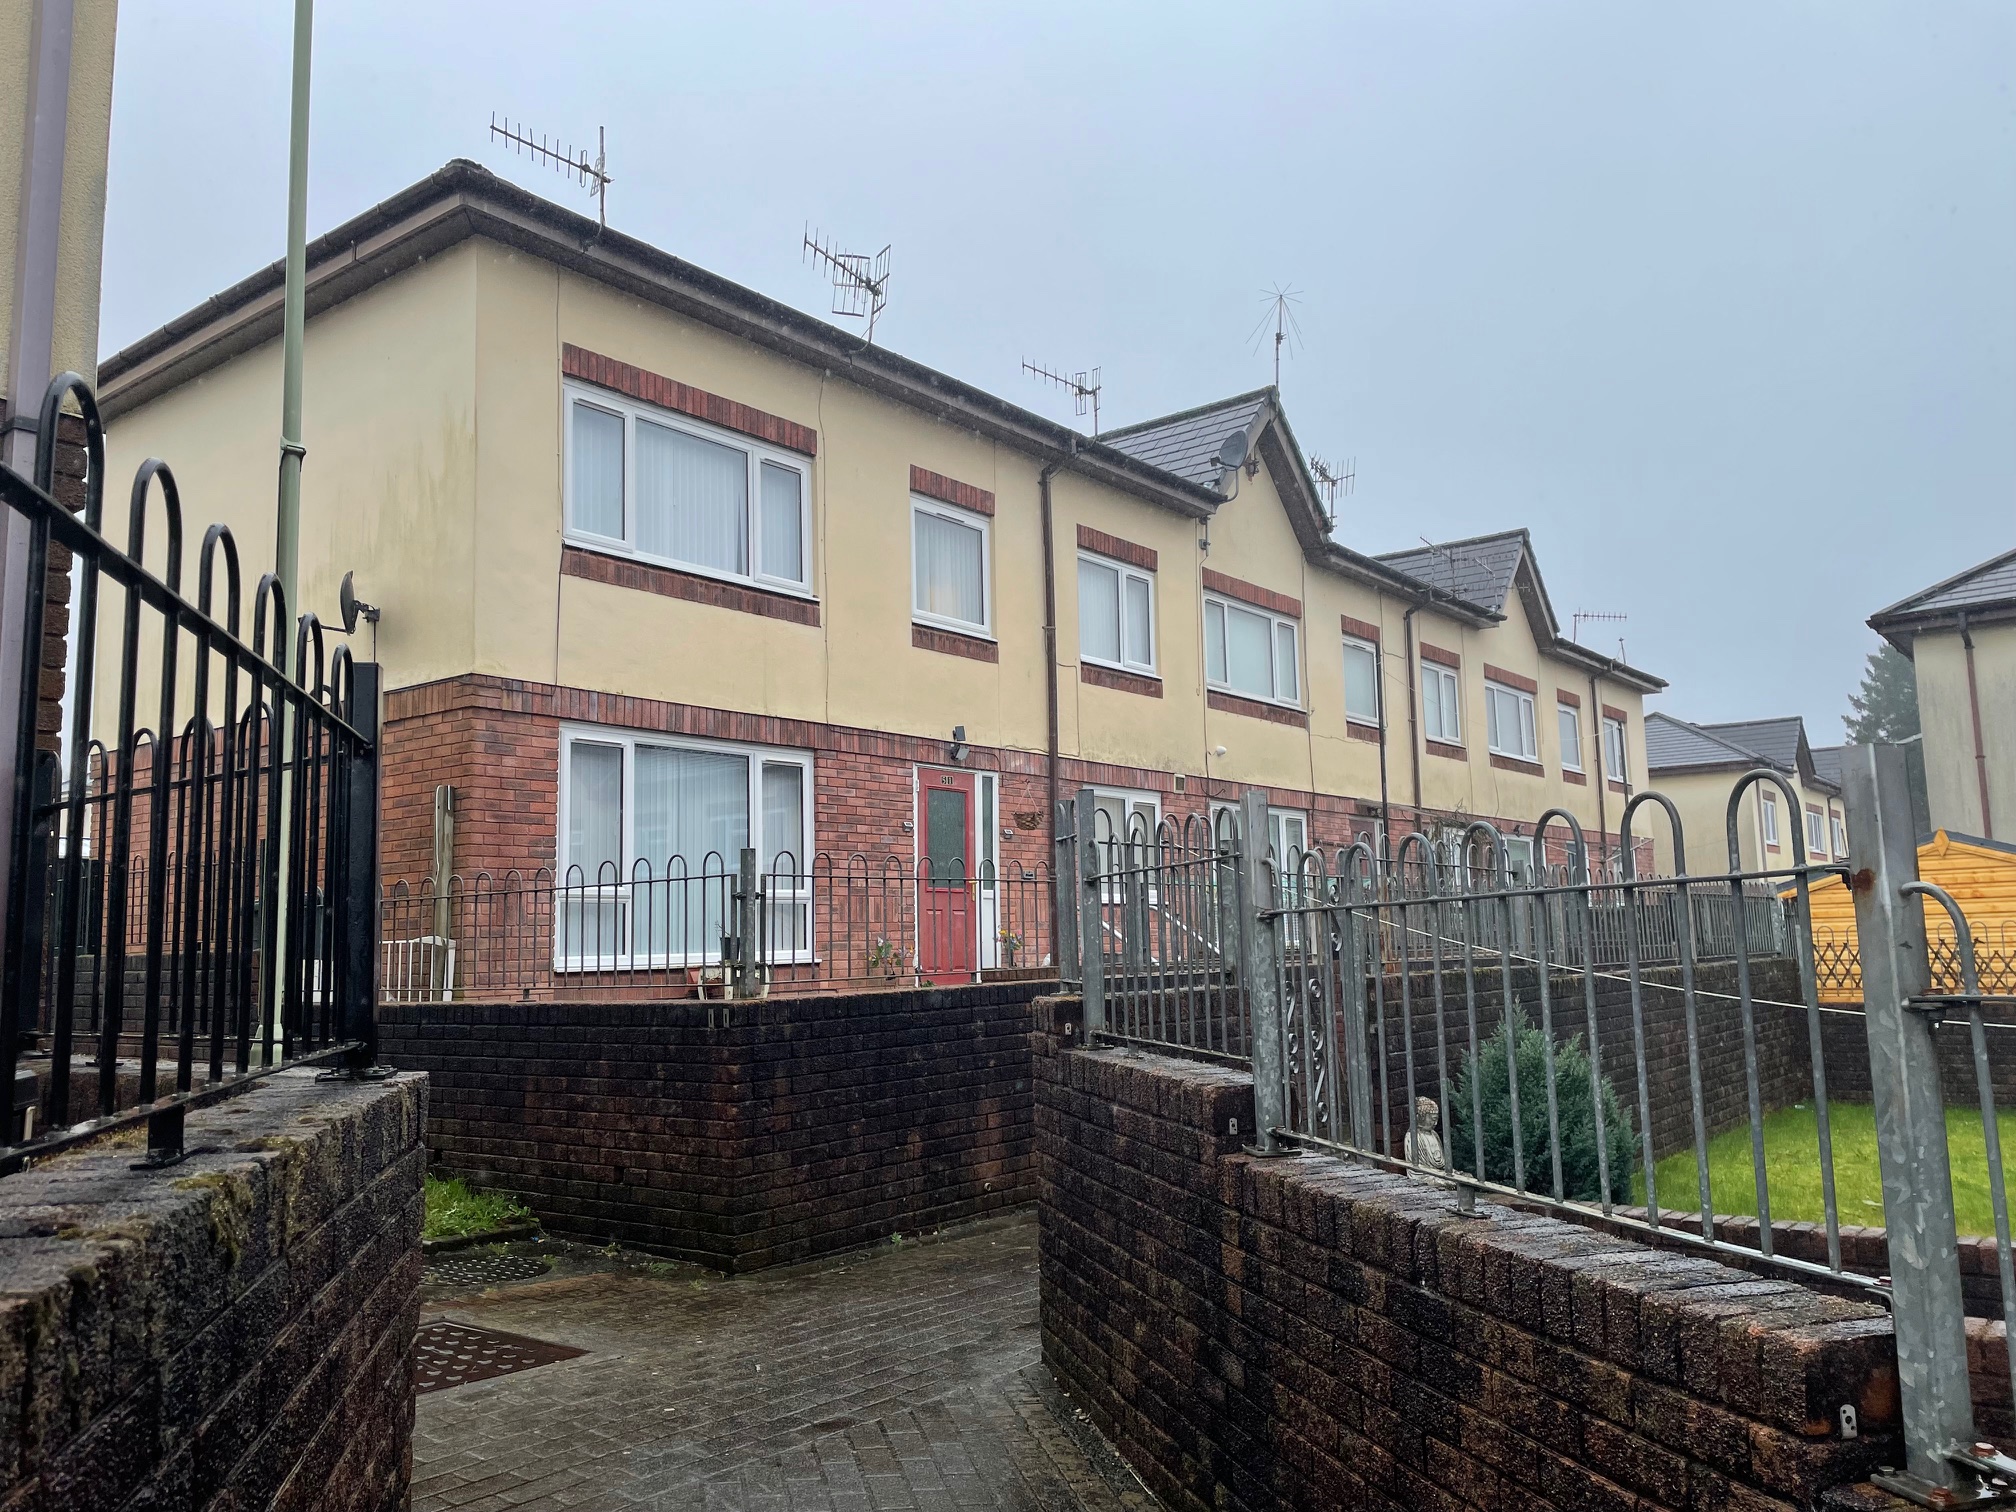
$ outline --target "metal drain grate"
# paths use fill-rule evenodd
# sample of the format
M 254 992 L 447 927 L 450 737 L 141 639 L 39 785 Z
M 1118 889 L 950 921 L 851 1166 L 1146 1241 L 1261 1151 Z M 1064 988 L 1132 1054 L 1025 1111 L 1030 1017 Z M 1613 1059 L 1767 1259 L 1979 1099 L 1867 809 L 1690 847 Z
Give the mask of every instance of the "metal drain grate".
M 530 1255 L 452 1255 L 433 1260 L 423 1267 L 423 1282 L 458 1287 L 491 1285 L 534 1278 L 549 1272 L 552 1264 L 551 1259 Z
M 506 1333 L 445 1321 L 425 1323 L 417 1331 L 414 1354 L 415 1391 L 422 1394 L 518 1372 L 585 1354 L 584 1350 Z

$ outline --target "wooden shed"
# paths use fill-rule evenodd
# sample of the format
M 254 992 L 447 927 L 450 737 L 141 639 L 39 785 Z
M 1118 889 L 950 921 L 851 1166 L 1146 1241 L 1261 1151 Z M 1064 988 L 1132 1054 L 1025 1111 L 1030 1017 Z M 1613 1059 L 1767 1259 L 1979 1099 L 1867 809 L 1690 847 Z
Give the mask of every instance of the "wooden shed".
M 1944 889 L 1960 904 L 1974 940 L 1977 972 L 1983 992 L 2016 993 L 2016 845 L 1940 830 L 1919 846 L 1919 877 Z M 1811 909 L 1820 993 L 1822 1002 L 1858 1002 L 1862 999 L 1852 897 L 1841 877 L 1829 877 L 1811 888 Z M 1953 930 L 1943 909 L 1928 900 L 1925 912 L 1935 991 L 1959 991 L 1960 976 Z

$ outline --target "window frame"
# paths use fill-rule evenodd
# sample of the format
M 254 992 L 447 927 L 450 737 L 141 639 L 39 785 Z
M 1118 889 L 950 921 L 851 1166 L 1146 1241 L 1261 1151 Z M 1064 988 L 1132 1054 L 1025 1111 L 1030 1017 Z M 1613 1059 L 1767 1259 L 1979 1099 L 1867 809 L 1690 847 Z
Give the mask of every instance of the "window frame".
M 1487 750 L 1491 754 L 1537 764 L 1541 758 L 1537 729 L 1537 695 L 1487 677 L 1485 681 Z M 1494 720 L 1493 696 L 1514 700 L 1514 710 L 1521 735 L 1531 734 L 1532 746 L 1531 750 L 1507 748 L 1491 735 L 1491 728 L 1494 722 L 1499 726 L 1502 738 L 1504 719 L 1500 717 Z
M 1766 846 L 1772 849 L 1779 849 L 1782 843 L 1778 817 L 1777 794 L 1760 789 L 1760 833 Z
M 910 571 L 913 623 L 988 640 L 994 639 L 993 625 L 994 593 L 992 582 L 991 532 L 993 523 L 990 517 L 913 491 L 910 496 Z M 978 533 L 980 538 L 980 580 L 983 620 L 977 623 L 919 609 L 917 572 L 918 558 L 917 520 L 920 513 L 929 514 Z
M 1204 638 L 1205 642 L 1203 662 L 1207 689 L 1284 708 L 1303 711 L 1302 689 L 1304 681 L 1301 663 L 1301 623 L 1299 619 L 1248 603 L 1223 593 L 1207 590 L 1203 594 Z M 1269 661 L 1274 692 L 1270 695 L 1257 693 L 1235 686 L 1229 681 L 1230 663 L 1229 620 L 1225 641 L 1224 664 L 1228 679 L 1215 681 L 1210 676 L 1210 612 L 1215 605 L 1223 614 L 1242 613 L 1264 620 L 1268 626 Z M 1294 639 L 1292 666 L 1295 691 L 1291 698 L 1280 695 L 1282 666 L 1279 650 L 1279 637 L 1284 626 Z
M 1557 699 L 1557 738 L 1561 738 L 1560 764 L 1564 771 L 1587 776 L 1583 760 L 1580 721 L 1580 708 Z M 1572 747 L 1563 736 L 1571 730 L 1574 737 Z
M 1601 719 L 1602 745 L 1602 757 L 1605 779 L 1628 784 L 1628 728 L 1626 722 L 1604 715 Z M 1618 767 L 1613 769 L 1611 765 L 1611 731 L 1616 730 L 1616 753 L 1618 760 Z
M 1360 636 L 1345 633 L 1341 638 L 1346 658 L 1347 674 L 1343 680 L 1344 710 L 1347 721 L 1366 725 L 1383 726 L 1383 667 L 1380 644 Z M 1369 716 L 1352 711 L 1349 700 L 1350 688 L 1348 673 L 1348 656 L 1353 649 L 1368 652 L 1372 661 L 1372 685 L 1373 711 Z
M 1839 859 L 1844 859 L 1849 855 L 1844 816 L 1830 808 L 1828 816 L 1833 844 L 1832 857 Z
M 1439 662 L 1423 659 L 1421 663 L 1423 714 L 1422 726 L 1424 739 L 1447 745 L 1458 746 L 1463 745 L 1462 681 L 1459 668 L 1451 667 Z M 1450 703 L 1455 713 L 1456 727 L 1453 735 L 1448 733 L 1436 734 L 1429 731 L 1429 717 L 1428 680 L 1432 675 L 1438 679 L 1446 679 L 1454 686 L 1454 696 Z M 1435 722 L 1440 722 L 1442 712 L 1439 694 L 1434 706 Z
M 812 459 L 739 432 L 570 379 L 563 381 L 562 525 L 566 542 L 670 569 L 814 601 L 818 600 L 813 587 Z M 744 453 L 747 470 L 744 529 L 751 571 L 741 573 L 648 552 L 633 544 L 637 515 L 636 427 L 640 420 Z M 613 537 L 579 527 L 575 522 L 575 413 L 577 404 L 619 417 L 623 423 L 622 490 L 623 536 Z M 762 466 L 767 463 L 793 471 L 800 480 L 800 580 L 761 571 Z
M 1157 654 L 1158 620 L 1156 572 L 1081 547 L 1077 554 L 1081 577 L 1079 605 L 1079 660 L 1084 663 L 1152 677 L 1159 676 Z M 1117 574 L 1117 612 L 1121 655 L 1116 661 L 1085 651 L 1082 576 L 1083 567 L 1088 563 Z M 1148 596 L 1148 653 L 1145 660 L 1129 660 L 1128 633 L 1126 607 L 1127 586 L 1130 578 L 1141 581 L 1146 587 Z
M 1805 811 L 1807 849 L 1809 856 L 1826 857 L 1829 853 L 1825 831 L 1825 813 L 1821 810 L 1806 804 Z
M 639 856 L 635 848 L 637 747 L 741 756 L 748 760 L 747 824 L 760 869 L 770 873 L 762 858 L 771 853 L 762 830 L 762 784 L 765 765 L 796 765 L 800 770 L 800 832 L 795 843 L 775 848 L 792 856 L 799 885 L 795 893 L 773 887 L 770 894 L 780 903 L 809 903 L 815 838 L 815 753 L 811 750 L 682 736 L 571 721 L 560 725 L 557 770 L 555 880 L 563 894 L 628 904 Z M 571 883 L 572 864 L 565 858 L 571 815 L 572 761 L 576 743 L 619 747 L 622 751 L 620 854 L 615 883 L 585 876 Z M 718 941 L 694 951 L 633 951 L 627 944 L 610 957 L 567 956 L 556 910 L 552 944 L 555 971 L 567 972 L 717 965 L 720 960 Z M 815 959 L 809 913 L 802 945 L 771 955 L 776 962 L 808 962 Z M 704 874 L 706 854 L 686 858 L 689 878 Z M 733 877 L 739 864 L 739 856 L 722 856 L 724 874 Z

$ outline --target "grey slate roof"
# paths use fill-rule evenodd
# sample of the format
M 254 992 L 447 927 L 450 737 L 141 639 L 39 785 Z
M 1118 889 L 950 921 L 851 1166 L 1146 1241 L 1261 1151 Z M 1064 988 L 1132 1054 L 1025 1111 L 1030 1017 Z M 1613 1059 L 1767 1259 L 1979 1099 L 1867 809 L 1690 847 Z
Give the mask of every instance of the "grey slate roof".
M 1714 737 L 1752 752 L 1770 764 L 1788 772 L 1797 771 L 1799 746 L 1803 735 L 1803 721 L 1797 716 L 1771 719 L 1705 724 L 1699 727 Z
M 1660 712 L 1647 714 L 1643 724 L 1648 772 L 1749 765 L 1760 759 L 1758 753 L 1716 735 L 1708 728 L 1694 725 Z
M 1521 529 L 1380 555 L 1378 560 L 1447 593 L 1495 612 L 1501 613 L 1514 585 L 1518 564 L 1530 545 L 1526 530 Z
M 2016 601 L 2016 550 L 2011 550 L 1910 596 L 1871 616 L 1871 625 L 1894 617 L 1942 614 Z
M 1812 747 L 1810 751 L 1817 774 L 1824 780 L 1838 788 L 1842 783 L 1842 763 L 1845 745 Z
M 1097 440 L 1133 458 L 1196 484 L 1216 488 L 1220 472 L 1215 457 L 1227 436 L 1235 431 L 1248 431 L 1272 395 L 1265 389 L 1099 435 Z

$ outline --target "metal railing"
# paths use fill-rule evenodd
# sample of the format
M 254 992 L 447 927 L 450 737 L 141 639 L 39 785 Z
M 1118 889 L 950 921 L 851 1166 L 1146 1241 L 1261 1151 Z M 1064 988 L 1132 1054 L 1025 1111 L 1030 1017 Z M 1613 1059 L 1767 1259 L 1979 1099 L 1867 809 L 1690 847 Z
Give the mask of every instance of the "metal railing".
M 0 501 L 27 536 L 19 677 L 9 679 L 16 736 L 10 779 L 0 1013 L 0 1170 L 129 1123 L 147 1123 L 150 1163 L 179 1159 L 185 1110 L 287 1065 L 338 1058 L 357 1070 L 374 1059 L 377 667 L 353 662 L 346 645 L 329 652 L 314 614 L 291 619 L 278 582 L 268 573 L 253 592 L 251 640 L 245 641 L 238 551 L 228 528 L 212 525 L 199 548 L 194 602 L 184 594 L 182 502 L 170 468 L 150 459 L 133 478 L 123 551 L 103 535 L 104 441 L 94 396 L 80 378 L 66 374 L 51 384 L 40 411 L 35 479 L 0 466 Z M 42 663 L 48 624 L 51 549 L 72 553 L 74 589 L 65 765 L 42 737 Z M 81 518 L 52 496 L 59 426 L 66 404 L 81 414 L 85 464 Z M 101 586 L 121 594 L 118 641 L 103 658 L 97 648 Z M 82 1069 L 95 1095 L 74 1096 L 72 1075 Z M 158 513 L 163 537 L 148 547 L 149 514 Z M 159 575 L 141 564 L 152 554 L 165 564 Z M 224 606 L 212 614 L 221 571 Z
M 394 884 L 380 898 L 381 990 L 386 1001 L 560 998 L 580 994 L 753 996 L 765 991 L 871 990 L 929 982 L 1000 980 L 1055 972 L 1054 883 L 1047 867 L 940 865 L 894 856 L 816 854 L 807 865 L 785 852 L 761 868 L 750 851 L 637 865 L 625 874 L 607 865 L 591 878 L 575 867 L 557 879 L 550 871 L 450 878 L 448 886 Z
M 1691 872 L 1677 810 L 1657 792 L 1634 796 L 1621 819 L 1621 874 L 1595 880 L 1577 820 L 1555 809 L 1535 824 L 1535 849 L 1560 834 L 1567 867 L 1515 878 L 1502 835 L 1488 822 L 1471 823 L 1453 848 L 1410 834 L 1387 859 L 1358 844 L 1334 857 L 1276 856 L 1243 838 L 1267 833 L 1266 795 L 1250 791 L 1202 847 L 1171 831 L 1114 838 L 1095 828 L 1069 849 L 1085 948 L 1064 972 L 1084 992 L 1087 1041 L 1241 1058 L 1252 1065 L 1259 1151 L 1329 1150 L 1445 1185 L 1468 1212 L 1480 1194 L 1888 1299 L 1896 1317 L 1908 1461 L 1886 1485 L 1928 1506 L 1995 1475 L 2016 1486 L 2016 1464 L 1974 1441 L 1946 1104 L 1976 1102 L 2005 1329 L 2016 1334 L 2016 1293 L 1991 1050 L 2016 1031 L 2016 998 L 1982 982 L 1975 945 L 1957 903 L 1917 877 L 1908 792 L 1894 747 L 1851 751 L 1848 812 L 1855 857 L 1885 859 L 1853 880 L 1867 1016 L 1823 1007 L 1809 889 L 1845 867 L 1808 861 L 1795 834 L 1791 865 L 1746 871 L 1738 841 L 1742 802 L 1753 787 L 1775 787 L 1798 810 L 1783 776 L 1763 769 L 1739 778 L 1726 809 L 1727 870 Z M 1874 1124 L 1880 1171 L 1859 1147 L 1849 1158 L 1858 1192 L 1880 1175 L 1889 1275 L 1860 1274 L 1843 1263 L 1842 1206 L 1833 1127 L 1847 1105 L 1829 1096 L 1829 1062 L 1851 1073 L 1866 1023 L 1869 1101 L 1854 1116 Z M 1635 876 L 1631 830 L 1648 804 L 1665 813 L 1677 875 Z M 1825 1251 L 1773 1217 L 1773 1189 L 1813 1196 Z M 1972 1087 L 1961 1093 L 1953 1045 L 1943 1081 L 1937 1035 L 1942 1019 L 1964 1020 Z M 1094 810 L 1089 791 L 1059 815 L 1060 837 Z M 1187 930 L 1157 926 L 1165 894 Z M 1928 901 L 1940 912 L 1929 950 L 1923 910 Z

